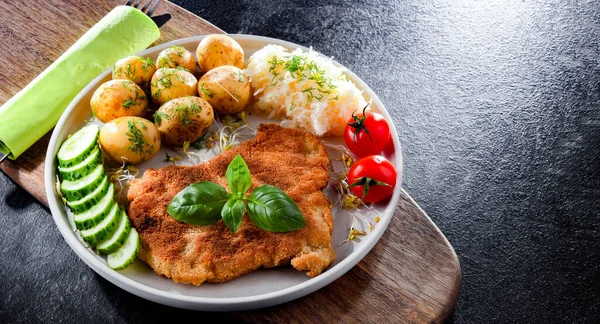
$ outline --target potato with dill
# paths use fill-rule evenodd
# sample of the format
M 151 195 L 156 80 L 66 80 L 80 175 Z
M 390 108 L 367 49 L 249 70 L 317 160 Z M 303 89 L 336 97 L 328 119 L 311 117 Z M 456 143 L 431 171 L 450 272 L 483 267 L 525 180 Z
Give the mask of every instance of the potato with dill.
M 141 116 L 146 108 L 147 104 L 146 96 L 143 90 L 131 80 L 111 80 L 102 84 L 94 93 L 91 99 L 90 103 L 93 114 L 100 120 L 105 123 L 116 118 L 126 116 Z
M 161 146 L 160 134 L 156 126 L 151 122 L 143 118 L 127 116 L 114 119 L 104 125 L 100 131 L 99 138 L 99 143 L 102 150 L 111 160 L 120 163 L 137 164 L 148 160 L 157 154 Z
M 214 113 L 210 104 L 204 99 L 197 97 L 190 96 L 173 99 L 167 102 L 160 107 L 154 114 L 154 119 L 160 133 L 164 142 L 174 145 L 182 145 L 186 142 L 190 143 L 194 142 L 204 135 L 214 120 Z
M 226 65 L 231 65 L 240 68 L 244 68 L 244 53 L 242 47 L 235 40 L 228 36 L 227 35 L 209 35 L 202 39 L 197 48 L 196 55 L 200 69 L 204 72 L 207 72 L 216 67 Z
M 142 87 L 146 87 L 149 83 L 153 74 L 155 73 L 156 69 L 154 62 L 148 58 L 137 56 L 129 56 L 116 62 L 113 68 L 112 79 L 127 79 L 132 81 Z
M 196 69 L 196 61 L 192 53 L 188 50 L 181 46 L 171 46 L 161 51 L 158 56 L 156 62 L 156 66 L 159 68 L 164 68 L 162 67 L 171 68 L 181 67 L 193 73 Z
M 151 82 L 151 92 L 154 103 L 161 105 L 170 100 L 175 98 L 187 96 L 193 96 L 197 95 L 197 80 L 193 74 L 183 68 L 177 67 L 179 68 L 159 68 L 153 76 Z
M 199 96 L 207 101 L 218 114 L 233 114 L 243 111 L 247 106 L 250 99 L 250 85 L 248 79 L 242 70 L 234 66 L 221 66 L 211 70 L 202 76 L 198 83 L 198 90 Z

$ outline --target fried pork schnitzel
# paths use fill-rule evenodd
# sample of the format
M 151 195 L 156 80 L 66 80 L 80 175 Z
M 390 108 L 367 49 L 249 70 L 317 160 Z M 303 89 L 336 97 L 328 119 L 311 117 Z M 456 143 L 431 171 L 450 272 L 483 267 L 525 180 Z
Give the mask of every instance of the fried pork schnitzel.
M 275 124 L 261 124 L 256 137 L 204 163 L 194 166 L 169 166 L 158 169 L 147 169 L 142 178 L 133 181 L 128 192 L 129 216 L 141 239 L 141 249 L 138 256 L 159 274 L 171 278 L 175 281 L 199 285 L 203 282 L 225 282 L 262 267 L 267 268 L 290 264 L 297 270 L 306 271 L 308 276 L 317 276 L 335 260 L 335 253 L 332 247 L 332 236 L 333 222 L 328 200 L 322 191 L 328 183 L 328 170 L 329 159 L 323 144 L 316 136 L 298 129 L 287 129 Z M 225 175 L 228 165 L 237 154 L 241 155 L 247 164 L 252 176 L 252 186 L 249 192 L 258 186 L 268 184 L 279 187 L 293 199 L 301 210 L 306 223 L 306 227 L 292 232 L 278 233 L 261 230 L 244 214 L 242 222 L 236 233 L 231 232 L 222 220 L 207 226 L 197 226 L 178 221 L 167 213 L 167 207 L 175 195 L 190 184 L 205 180 L 212 181 L 228 189 Z

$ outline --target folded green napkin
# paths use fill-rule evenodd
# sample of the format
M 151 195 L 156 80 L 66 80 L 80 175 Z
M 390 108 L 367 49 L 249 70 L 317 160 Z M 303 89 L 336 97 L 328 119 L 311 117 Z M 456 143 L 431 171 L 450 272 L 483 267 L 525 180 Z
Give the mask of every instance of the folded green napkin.
M 141 11 L 128 6 L 118 6 L 97 23 L 61 56 L 22 90 L 0 107 L 0 151 L 9 154 L 9 158 L 14 159 L 20 155 L 53 127 L 67 106 L 86 85 L 103 71 L 110 67 L 119 59 L 136 53 L 145 49 L 160 37 L 160 33 L 155 23 Z

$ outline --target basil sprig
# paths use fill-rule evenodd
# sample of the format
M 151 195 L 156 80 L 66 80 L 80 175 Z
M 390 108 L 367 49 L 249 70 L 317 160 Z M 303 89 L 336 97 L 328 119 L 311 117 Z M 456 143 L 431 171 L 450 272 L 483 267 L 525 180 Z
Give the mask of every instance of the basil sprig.
M 219 185 L 215 183 L 207 181 L 202 181 L 188 186 L 177 194 L 167 208 L 167 212 L 176 219 L 188 223 L 196 225 L 209 225 L 214 223 L 221 219 L 221 212 L 224 205 L 229 201 L 229 196 L 225 189 Z
M 247 200 L 247 205 L 246 209 L 250 218 L 258 227 L 275 232 L 282 232 L 289 231 L 290 228 L 297 229 L 301 228 L 305 226 L 305 222 L 300 211 L 291 198 L 280 189 L 274 186 L 268 185 L 263 185 L 256 188 L 250 195 Z
M 173 198 L 166 211 L 177 220 L 196 225 L 210 225 L 222 219 L 226 225 L 232 232 L 236 232 L 241 223 L 244 212 L 248 212 L 249 217 L 259 228 L 273 232 L 284 232 L 296 230 L 305 227 L 305 221 L 296 203 L 284 192 L 280 188 L 270 185 L 263 185 L 255 188 L 247 198 L 246 193 L 251 186 L 252 181 L 249 169 L 241 156 L 237 155 L 228 166 L 226 173 L 226 179 L 231 193 L 227 193 L 225 189 L 216 183 L 205 181 L 192 184 L 181 191 Z

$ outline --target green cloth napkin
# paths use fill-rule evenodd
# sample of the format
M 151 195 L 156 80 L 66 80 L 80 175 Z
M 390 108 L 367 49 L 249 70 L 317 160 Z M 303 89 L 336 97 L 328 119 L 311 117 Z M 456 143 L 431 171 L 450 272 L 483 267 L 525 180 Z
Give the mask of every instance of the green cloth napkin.
M 15 159 L 31 146 L 54 126 L 65 109 L 77 94 L 91 81 L 103 71 L 110 67 L 121 58 L 132 55 L 145 49 L 161 36 L 155 23 L 141 11 L 128 6 L 118 6 L 97 23 L 61 56 L 23 89 L 0 107 L 0 151 L 9 154 L 9 158 Z

